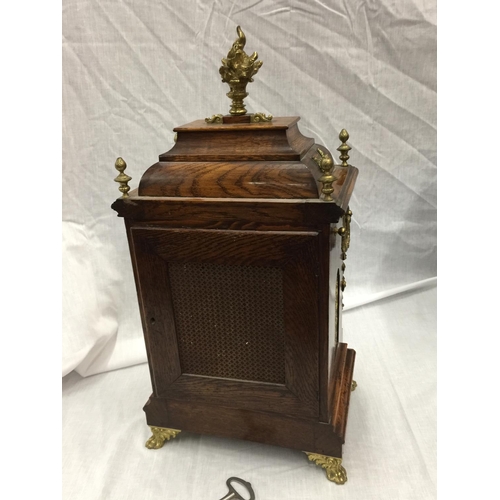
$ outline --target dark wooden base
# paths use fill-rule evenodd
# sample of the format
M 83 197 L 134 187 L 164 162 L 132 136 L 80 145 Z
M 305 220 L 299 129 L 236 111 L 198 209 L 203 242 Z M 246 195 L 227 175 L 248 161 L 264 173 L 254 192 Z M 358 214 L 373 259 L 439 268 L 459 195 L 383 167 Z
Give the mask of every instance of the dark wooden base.
M 190 432 L 232 438 L 242 439 L 341 458 L 347 420 L 354 364 L 355 351 L 347 348 L 347 344 L 339 344 L 335 358 L 335 375 L 330 384 L 330 397 L 331 409 L 329 422 L 320 422 L 316 420 L 296 418 L 269 412 L 260 412 L 207 404 L 194 401 L 169 399 L 151 396 L 144 408 L 149 426 L 178 429 Z

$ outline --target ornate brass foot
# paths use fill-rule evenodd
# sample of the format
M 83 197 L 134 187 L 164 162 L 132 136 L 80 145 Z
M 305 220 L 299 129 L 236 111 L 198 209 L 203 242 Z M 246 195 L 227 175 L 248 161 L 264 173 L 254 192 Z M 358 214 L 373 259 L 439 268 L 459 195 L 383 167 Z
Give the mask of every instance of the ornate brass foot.
M 180 430 L 158 427 L 150 426 L 151 430 L 153 434 L 147 441 L 145 445 L 148 449 L 158 449 L 163 447 L 165 441 L 174 438 L 181 432 Z
M 351 386 L 351 391 L 354 391 L 355 390 L 357 386 L 357 382 L 354 380 L 353 379 Z
M 309 460 L 315 463 L 325 469 L 328 480 L 329 480 L 337 484 L 343 484 L 347 481 L 347 477 L 345 468 L 341 465 L 342 459 L 340 458 L 332 457 L 314 453 L 305 452 Z

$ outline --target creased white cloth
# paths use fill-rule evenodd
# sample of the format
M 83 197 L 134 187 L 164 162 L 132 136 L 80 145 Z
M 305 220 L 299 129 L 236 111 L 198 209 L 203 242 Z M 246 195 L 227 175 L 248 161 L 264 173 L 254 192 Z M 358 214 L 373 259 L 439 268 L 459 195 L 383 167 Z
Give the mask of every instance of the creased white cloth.
M 129 1 L 63 0 L 63 244 L 64 268 L 63 339 L 63 375 L 75 370 L 84 376 L 141 363 L 146 358 L 124 224 L 109 207 L 118 196 L 114 163 L 117 155 L 126 159 L 132 187 L 136 187 L 143 172 L 173 145 L 173 127 L 229 109 L 228 87 L 220 82 L 218 69 L 236 36 L 236 25 L 241 25 L 247 37 L 247 52 L 257 51 L 264 64 L 248 89 L 247 109 L 282 116 L 300 115 L 300 130 L 334 151 L 339 146 L 338 133 L 344 127 L 350 132 L 351 162 L 361 170 L 350 206 L 353 211 L 351 246 L 347 258 L 345 308 L 436 277 L 436 7 L 433 1 L 380 0 L 376 2 L 329 0 L 307 2 L 291 1 Z
M 205 436 L 183 432 L 159 450 L 148 450 L 143 446 L 150 435 L 142 408 L 152 391 L 146 364 L 84 378 L 74 372 L 63 378 L 63 499 L 80 500 L 175 500 L 218 499 L 224 497 L 226 478 L 236 475 L 252 483 L 258 500 L 278 499 L 295 500 L 339 499 L 360 500 L 431 500 L 436 498 L 436 288 L 427 288 L 387 298 L 346 312 L 344 316 L 344 338 L 357 352 L 354 375 L 359 387 L 351 394 L 346 440 L 343 450 L 343 461 L 348 477 L 347 484 L 340 486 L 330 483 L 321 469 L 309 462 L 304 454 L 298 451 L 244 441 Z

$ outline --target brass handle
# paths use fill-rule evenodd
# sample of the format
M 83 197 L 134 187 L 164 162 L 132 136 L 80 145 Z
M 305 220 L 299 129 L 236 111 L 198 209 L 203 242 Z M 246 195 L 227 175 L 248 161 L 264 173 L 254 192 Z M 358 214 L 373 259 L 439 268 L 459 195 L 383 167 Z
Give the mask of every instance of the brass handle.
M 337 235 L 337 234 L 341 237 L 343 242 L 345 232 L 346 234 L 346 229 L 343 227 L 337 228 L 339 227 L 332 227 L 330 231 L 330 249 L 332 249 L 335 245 L 335 235 Z

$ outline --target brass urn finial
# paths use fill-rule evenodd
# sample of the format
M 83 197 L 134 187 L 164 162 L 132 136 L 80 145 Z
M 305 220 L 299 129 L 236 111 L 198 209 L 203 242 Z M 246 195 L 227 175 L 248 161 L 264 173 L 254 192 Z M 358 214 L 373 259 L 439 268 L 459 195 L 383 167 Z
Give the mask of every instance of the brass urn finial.
M 249 82 L 253 82 L 253 77 L 262 65 L 262 61 L 257 61 L 258 55 L 256 51 L 249 57 L 243 50 L 246 43 L 246 38 L 240 26 L 237 27 L 238 38 L 233 44 L 226 58 L 222 59 L 222 65 L 219 70 L 223 82 L 230 86 L 230 92 L 226 94 L 232 101 L 230 112 L 231 115 L 246 115 L 246 109 L 243 100 L 249 95 L 246 91 L 246 87 Z
M 113 180 L 120 184 L 118 189 L 122 194 L 121 198 L 125 198 L 129 197 L 128 193 L 130 190 L 128 183 L 132 178 L 123 172 L 127 166 L 126 162 L 120 157 L 118 157 L 115 163 L 115 168 L 120 172 L 118 176 Z
M 348 152 L 352 149 L 352 148 L 345 143 L 349 139 L 349 135 L 346 129 L 342 129 L 339 135 L 339 139 L 341 140 L 342 144 L 336 149 L 341 153 L 339 157 L 341 161 L 341 167 L 346 167 L 350 165 L 346 162 L 349 158 Z

